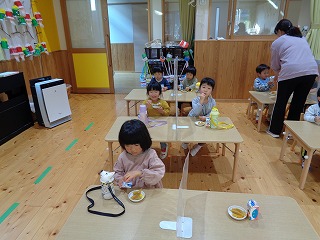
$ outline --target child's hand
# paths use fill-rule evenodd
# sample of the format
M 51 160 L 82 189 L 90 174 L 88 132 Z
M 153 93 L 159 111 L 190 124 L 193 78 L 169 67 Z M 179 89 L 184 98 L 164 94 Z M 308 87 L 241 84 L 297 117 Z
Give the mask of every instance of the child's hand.
M 117 181 L 117 186 L 118 184 L 119 188 L 122 188 L 122 185 L 124 181 L 122 180 L 124 179 L 121 179 Z
M 127 173 L 124 175 L 123 181 L 125 182 L 129 182 L 133 179 L 137 177 L 139 177 L 143 174 L 142 173 L 141 171 L 131 171 Z
M 158 106 L 160 107 L 156 109 L 159 113 L 163 115 L 164 114 L 165 114 L 164 110 L 162 106 Z
M 320 124 L 320 116 L 316 116 L 314 120 L 315 120 L 315 123 Z
M 191 89 L 188 87 L 187 86 L 185 90 L 188 91 Z
M 147 108 L 153 107 L 152 106 L 152 100 L 147 100 L 146 103 Z
M 206 120 L 206 116 L 199 116 L 199 120 L 203 121 L 204 123 Z
M 200 104 L 204 104 L 205 98 L 206 97 L 205 93 L 200 93 Z

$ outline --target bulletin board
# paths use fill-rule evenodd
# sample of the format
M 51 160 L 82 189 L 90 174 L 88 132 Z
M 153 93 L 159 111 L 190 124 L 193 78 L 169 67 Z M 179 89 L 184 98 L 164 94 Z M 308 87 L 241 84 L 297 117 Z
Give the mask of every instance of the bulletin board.
M 37 11 L 36 5 L 36 1 L 32 0 L 23 0 L 19 1 L 9 0 L 0 0 L 0 36 L 1 40 L 0 57 L 0 61 L 13 59 L 19 62 L 28 59 L 32 60 L 34 56 L 38 56 L 43 53 L 48 54 L 47 43 L 41 39 L 44 26 L 42 17 L 40 12 Z

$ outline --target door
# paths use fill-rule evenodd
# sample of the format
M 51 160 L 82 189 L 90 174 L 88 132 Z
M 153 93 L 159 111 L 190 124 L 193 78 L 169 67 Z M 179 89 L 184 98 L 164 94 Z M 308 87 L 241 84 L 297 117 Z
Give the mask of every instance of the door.
M 72 68 L 70 70 L 72 77 L 72 86 L 75 86 L 74 91 L 77 93 L 114 93 L 113 76 L 112 62 L 110 52 L 108 25 L 103 23 L 108 19 L 105 0 L 60 0 L 62 13 L 65 29 L 68 54 L 68 60 L 70 61 Z
M 141 72 L 144 65 L 144 63 L 141 56 L 144 51 L 145 42 L 148 42 L 148 4 L 147 0 L 137 1 L 131 0 L 124 1 L 108 0 L 108 5 L 109 25 L 113 67 L 114 71 L 137 72 Z

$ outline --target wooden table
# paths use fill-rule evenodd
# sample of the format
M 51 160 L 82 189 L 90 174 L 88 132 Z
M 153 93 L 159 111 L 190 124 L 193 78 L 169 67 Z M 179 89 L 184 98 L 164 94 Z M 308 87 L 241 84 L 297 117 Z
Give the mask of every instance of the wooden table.
M 127 104 L 127 113 L 128 117 L 130 114 L 129 109 L 130 111 L 130 102 L 132 101 L 136 102 L 134 103 L 135 111 L 135 115 L 137 115 L 137 102 L 142 101 L 147 99 L 147 93 L 146 89 L 133 89 L 124 99 L 126 100 Z M 192 102 L 192 99 L 196 97 L 197 95 L 195 91 L 187 92 L 181 91 L 177 91 L 177 101 L 180 102 Z M 168 90 L 162 93 L 162 99 L 168 102 L 175 102 L 175 97 L 174 90 Z
M 159 118 L 152 118 L 156 120 L 167 121 L 167 124 L 161 126 L 148 128 L 151 136 L 152 140 L 156 142 L 175 142 L 198 143 L 231 143 L 235 144 L 234 159 L 233 171 L 232 180 L 235 181 L 238 164 L 239 153 L 240 143 L 244 141 L 235 126 L 231 129 L 223 130 L 212 129 L 204 127 L 198 127 L 193 123 L 198 119 L 189 117 L 161 117 Z M 121 116 L 116 119 L 113 125 L 110 129 L 105 138 L 108 143 L 109 153 L 109 157 L 113 167 L 113 151 L 112 146 L 113 142 L 118 142 L 118 137 L 119 131 L 123 123 L 126 121 L 138 117 Z M 228 123 L 232 125 L 232 121 L 229 118 L 225 117 L 219 117 L 219 121 Z M 178 129 L 176 129 L 176 125 L 178 125 Z
M 192 239 L 224 239 L 228 240 L 233 239 L 247 240 L 250 239 L 269 240 L 273 239 L 282 240 L 286 239 L 295 240 L 307 239 L 312 240 L 319 239 L 319 237 L 295 200 L 289 197 L 281 196 L 272 196 L 253 194 L 218 192 L 188 190 L 184 190 L 183 195 L 185 201 L 185 216 L 193 218 L 193 224 Z M 127 194 L 118 190 L 116 194 L 121 200 L 125 204 L 126 210 L 125 214 L 119 217 L 113 218 L 94 215 L 87 212 L 87 207 L 89 203 L 83 195 L 67 221 L 58 235 L 57 239 L 61 240 L 78 239 L 76 240 L 89 239 L 137 239 L 141 240 L 160 239 L 177 239 L 175 231 L 164 230 L 159 227 L 160 221 L 176 221 L 177 217 L 177 209 L 178 189 L 156 189 L 154 190 L 144 190 L 146 194 L 146 198 L 142 201 L 138 203 L 133 203 L 127 198 Z M 227 213 L 227 208 L 232 205 L 239 205 L 246 208 L 246 204 L 249 199 L 255 199 L 260 207 L 259 219 L 252 221 L 247 219 L 240 221 L 233 220 Z M 94 198 L 96 206 L 93 209 L 100 211 L 117 213 L 123 209 L 113 200 L 103 200 L 100 191 L 90 192 L 90 197 Z
M 305 149 L 308 153 L 308 159 L 305 161 L 301 176 L 299 186 L 302 190 L 304 187 L 314 151 L 320 149 L 320 126 L 310 122 L 304 121 L 284 121 L 285 129 L 285 135 L 283 138 L 283 142 L 280 155 L 280 160 L 282 160 L 286 151 L 288 135 L 291 134 L 294 140 L 296 140 L 299 145 Z
M 257 128 L 257 131 L 260 132 L 262 117 L 262 112 L 265 104 L 275 104 L 276 102 L 276 96 L 274 95 L 270 95 L 270 92 L 263 92 L 253 91 L 249 91 L 250 99 L 249 105 L 247 111 L 248 116 L 250 116 L 251 112 L 251 106 L 253 102 L 257 103 L 258 110 L 259 112 L 259 116 Z M 315 103 L 317 102 L 307 100 L 305 104 L 306 104 L 310 105 Z M 287 102 L 290 103 L 292 98 L 292 95 Z

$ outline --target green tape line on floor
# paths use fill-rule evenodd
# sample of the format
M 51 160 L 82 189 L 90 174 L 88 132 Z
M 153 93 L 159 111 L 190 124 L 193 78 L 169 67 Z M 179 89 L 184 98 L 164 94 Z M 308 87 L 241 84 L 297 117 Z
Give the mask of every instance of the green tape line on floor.
M 85 131 L 87 131 L 92 127 L 94 123 L 92 121 L 85 129 Z
M 20 203 L 15 202 L 17 203 L 12 204 L 5 213 L 1 216 L 0 217 L 0 224 L 10 215 L 19 204 Z
M 49 167 L 38 177 L 34 183 L 34 184 L 38 184 L 47 174 L 52 168 L 51 166 Z
M 76 140 L 73 140 L 71 144 L 66 148 L 66 151 L 69 151 L 78 141 L 78 139 L 74 139 Z

